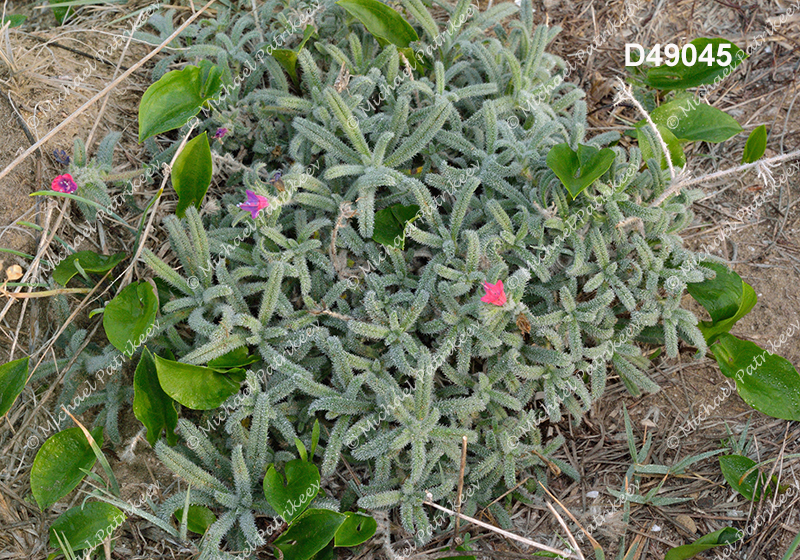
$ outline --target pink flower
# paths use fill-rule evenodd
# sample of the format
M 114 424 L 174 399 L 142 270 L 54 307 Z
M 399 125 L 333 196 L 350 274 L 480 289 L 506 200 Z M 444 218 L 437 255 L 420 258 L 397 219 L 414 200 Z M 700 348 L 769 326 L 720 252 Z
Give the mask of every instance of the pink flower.
M 213 136 L 213 138 L 217 139 L 221 139 L 229 132 L 227 128 L 222 127 L 217 129 L 217 130 Z
M 77 185 L 70 174 L 64 174 L 58 176 L 53 179 L 51 186 L 52 189 L 58 192 L 66 193 L 70 194 L 75 193 L 77 189 Z
M 481 302 L 490 303 L 499 306 L 505 305 L 507 298 L 504 289 L 502 280 L 498 280 L 494 285 L 487 282 L 482 283 L 487 293 L 481 298 Z
M 247 198 L 247 202 L 241 203 L 237 206 L 250 212 L 253 219 L 256 219 L 260 211 L 270 206 L 269 200 L 265 197 L 257 194 L 250 190 L 246 190 Z

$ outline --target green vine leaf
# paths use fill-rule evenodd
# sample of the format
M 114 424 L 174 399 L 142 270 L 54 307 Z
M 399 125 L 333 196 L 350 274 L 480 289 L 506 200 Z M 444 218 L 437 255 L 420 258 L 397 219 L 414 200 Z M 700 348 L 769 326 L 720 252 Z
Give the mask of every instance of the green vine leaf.
M 156 366 L 152 355 L 148 349 L 144 348 L 141 357 L 134 374 L 134 390 L 133 411 L 135 416 L 147 429 L 147 439 L 151 446 L 155 445 L 163 430 L 165 430 L 168 445 L 173 446 L 177 443 L 177 436 L 174 431 L 177 426 L 178 418 L 174 400 L 164 392 L 159 382 Z
M 66 286 L 70 279 L 80 272 L 79 268 L 85 272 L 104 273 L 112 269 L 118 264 L 125 259 L 125 253 L 116 253 L 112 255 L 102 255 L 92 251 L 87 250 L 78 252 L 68 256 L 57 265 L 54 270 L 52 276 L 54 281 L 58 282 L 61 286 Z
M 30 483 L 33 495 L 41 510 L 45 510 L 75 489 L 85 476 L 84 471 L 90 471 L 96 460 L 95 454 L 80 428 L 76 427 L 61 431 L 48 438 L 37 453 L 32 466 Z M 102 445 L 102 426 L 91 432 L 94 439 Z
M 12 14 L 2 18 L 0 21 L 0 27 L 4 26 L 4 25 L 10 21 L 9 28 L 20 27 L 27 18 L 27 16 L 18 14 Z
M 341 6 L 354 17 L 360 21 L 381 45 L 393 44 L 399 48 L 407 48 L 411 42 L 420 40 L 417 33 L 409 23 L 394 10 L 385 4 L 376 0 L 340 0 L 336 3 Z
M 416 205 L 404 206 L 400 204 L 395 204 L 380 211 L 375 214 L 374 223 L 373 240 L 387 247 L 404 249 L 405 232 L 405 228 L 408 223 L 412 223 L 419 215 L 420 207 Z
M 70 547 L 75 551 L 95 548 L 101 545 L 106 538 L 110 537 L 114 530 L 124 522 L 126 518 L 122 511 L 110 504 L 103 502 L 88 502 L 80 506 L 72 507 L 59 516 L 50 528 L 50 547 L 59 548 L 59 542 L 57 536 L 63 541 L 69 542 Z
M 751 342 L 741 340 L 727 333 L 722 333 L 715 344 L 710 347 L 719 365 L 721 372 L 728 378 L 735 379 L 738 393 L 747 404 L 766 415 L 787 420 L 800 420 L 800 375 L 791 363 L 782 357 L 770 353 Z
M 210 410 L 218 407 L 228 398 L 238 391 L 244 375 L 240 375 L 241 370 L 227 374 L 220 373 L 210 368 L 192 365 L 170 360 L 154 355 L 155 362 L 159 383 L 166 394 L 182 405 L 194 410 Z
M 188 142 L 176 159 L 172 169 L 172 185 L 179 198 L 175 213 L 178 217 L 183 218 L 188 207 L 193 204 L 200 211 L 202 201 L 210 184 L 213 171 L 212 157 L 207 133 L 204 132 Z
M 742 127 L 731 116 L 716 108 L 690 98 L 682 98 L 667 103 L 656 108 L 650 115 L 655 124 L 666 126 L 679 141 L 704 141 L 712 143 L 718 143 L 728 139 L 742 131 Z M 646 121 L 642 120 L 636 123 L 637 127 L 645 125 Z
M 286 479 L 271 465 L 266 474 L 263 481 L 264 494 L 267 501 L 280 516 L 289 523 L 302 514 L 320 490 L 320 476 L 319 471 L 315 465 L 301 459 L 288 461 L 285 466 Z
M 747 457 L 738 455 L 728 455 L 718 457 L 721 470 L 726 480 L 731 486 L 735 490 L 749 501 L 760 500 L 764 489 L 765 477 L 761 476 L 762 480 L 758 481 L 761 474 L 758 470 L 751 471 L 742 481 L 742 477 L 751 469 L 756 466 L 756 462 Z M 773 482 L 777 482 L 777 478 L 773 476 Z
M 345 512 L 347 517 L 335 533 L 334 541 L 335 547 L 352 547 L 357 546 L 365 542 L 375 534 L 377 527 L 377 521 L 372 517 L 350 512 Z
M 190 505 L 188 511 L 187 526 L 189 531 L 198 534 L 203 535 L 206 531 L 217 519 L 216 515 L 209 509 L 204 506 L 194 505 Z M 177 520 L 181 520 L 183 515 L 183 507 L 175 511 L 174 515 Z
M 221 372 L 236 368 L 243 368 L 260 360 L 258 356 L 249 354 L 247 347 L 243 346 L 235 349 L 223 355 L 208 362 L 207 367 Z
M 343 514 L 324 509 L 312 509 L 307 511 L 290 525 L 289 529 L 280 536 L 275 542 L 276 547 L 282 551 L 284 560 L 308 560 L 328 545 L 347 517 Z
M 10 409 L 17 398 L 22 392 L 26 384 L 28 377 L 29 358 L 25 357 L 0 365 L 0 418 L 2 418 Z
M 686 560 L 704 551 L 734 543 L 742 538 L 743 532 L 731 527 L 727 527 L 703 536 L 691 544 L 679 546 L 671 549 L 665 555 L 664 560 Z
M 761 158 L 765 153 L 767 142 L 767 133 L 765 125 L 761 125 L 752 131 L 747 140 L 744 150 L 742 160 L 742 164 L 753 163 Z
M 671 67 L 665 64 L 648 69 L 645 81 L 647 85 L 660 90 L 682 90 L 699 86 L 713 84 L 718 77 L 728 76 L 744 59 L 748 58 L 744 51 L 730 41 L 720 38 L 697 38 L 688 43 L 695 47 L 697 59 L 706 51 L 706 59 L 710 52 L 710 58 L 714 60 L 710 66 L 707 62 L 696 60 L 690 66 L 685 64 L 682 55 L 676 65 Z M 728 62 L 724 66 L 721 62 Z
M 714 279 L 707 279 L 699 283 L 691 283 L 687 285 L 687 290 L 691 296 L 707 310 L 711 316 L 712 321 L 701 321 L 698 325 L 707 342 L 711 342 L 719 334 L 729 332 L 733 325 L 753 308 L 758 299 L 753 288 L 741 279 L 739 275 L 722 264 L 711 262 L 702 262 L 701 265 L 715 271 L 716 275 Z
M 605 148 L 599 150 L 592 146 L 579 144 L 577 152 L 571 149 L 569 144 L 564 143 L 553 146 L 547 156 L 546 163 L 549 168 L 554 171 L 566 188 L 573 200 L 584 190 L 605 173 L 611 166 L 615 157 L 613 150 Z
M 222 85 L 220 69 L 208 61 L 202 61 L 200 66 L 188 66 L 183 69 L 169 72 L 147 89 L 142 97 L 139 108 L 139 142 L 158 134 L 181 127 L 191 118 L 198 114 L 203 104 L 214 96 Z
M 150 284 L 144 281 L 128 285 L 124 288 L 106 305 L 103 317 L 103 324 L 106 335 L 110 343 L 126 356 L 131 357 L 135 351 L 148 338 L 148 332 L 154 324 L 158 305 L 158 301 Z

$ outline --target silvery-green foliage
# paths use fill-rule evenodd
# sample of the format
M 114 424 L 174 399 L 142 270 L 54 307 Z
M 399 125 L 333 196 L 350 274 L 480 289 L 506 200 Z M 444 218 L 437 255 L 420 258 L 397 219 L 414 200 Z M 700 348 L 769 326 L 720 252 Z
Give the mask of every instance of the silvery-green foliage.
M 220 126 L 232 118 L 252 124 L 254 160 L 235 195 L 223 196 L 222 211 L 205 221 L 191 208 L 183 221 L 171 218 L 166 223 L 178 270 L 147 250 L 143 256 L 156 275 L 172 288 L 173 298 L 162 302 L 162 313 L 187 313 L 186 328 L 168 328 L 167 337 L 182 361 L 200 365 L 244 345 L 261 358 L 252 368 L 261 379 L 225 427 L 230 441 L 220 449 L 226 466 L 242 454 L 254 487 L 272 450 L 291 448 L 296 432 L 307 442 L 314 417 L 325 423 L 318 455 L 323 477 L 331 477 L 346 457 L 351 467 L 365 470 L 358 504 L 367 508 L 399 507 L 403 525 L 424 543 L 429 521 L 422 503 L 428 490 L 435 500 L 452 499 L 458 479 L 462 436 L 470 442 L 465 484 L 477 488 L 465 511 L 486 505 L 529 474 L 542 480 L 550 469 L 578 478 L 572 466 L 554 456 L 564 440 L 544 437 L 537 425 L 569 415 L 577 421 L 602 394 L 611 368 L 632 393 L 656 390 L 636 338 L 660 338 L 674 357 L 682 337 L 703 353 L 706 347 L 693 315 L 679 306 L 685 283 L 703 280 L 703 273 L 680 271 L 681 263 L 692 257 L 677 235 L 691 219 L 690 205 L 699 192 L 686 191 L 654 209 L 648 205 L 668 187 L 669 175 L 656 164 L 640 172 L 641 151 L 612 146 L 617 159 L 596 183 L 573 201 L 544 160 L 554 144 L 609 146 L 616 133 L 586 138 L 586 107 L 581 90 L 557 79 L 566 64 L 544 50 L 559 30 L 535 25 L 528 0 L 519 19 L 503 30 L 494 24 L 517 9 L 509 2 L 477 14 L 447 39 L 430 71 L 408 78 L 396 47 L 381 47 L 359 26 L 346 27 L 343 12 L 333 7 L 319 16 L 320 38 L 298 54 L 302 78 L 299 92 L 269 64 L 265 87 L 253 87 L 213 114 L 204 127 Z M 221 488 L 194 469 L 207 469 L 215 451 L 178 461 L 177 453 L 159 444 L 159 454 L 195 488 L 240 513 L 247 507 L 230 480 Z M 419 205 L 422 216 L 407 227 L 404 250 L 374 243 L 375 212 L 395 203 Z M 273 145 L 291 158 L 283 170 L 284 194 L 261 179 Z M 254 223 L 237 205 L 246 187 L 270 198 L 273 206 Z M 508 302 L 502 308 L 481 302 L 483 281 L 505 283 Z M 247 416 L 269 419 L 255 444 L 241 421 Z M 225 514 L 207 540 L 215 543 L 237 520 Z M 347 89 L 338 92 L 333 86 L 343 64 L 352 75 Z M 497 520 L 508 519 L 499 503 L 493 506 Z M 462 0 L 452 11 L 462 14 L 469 4 Z M 519 492 L 538 491 L 532 481 Z

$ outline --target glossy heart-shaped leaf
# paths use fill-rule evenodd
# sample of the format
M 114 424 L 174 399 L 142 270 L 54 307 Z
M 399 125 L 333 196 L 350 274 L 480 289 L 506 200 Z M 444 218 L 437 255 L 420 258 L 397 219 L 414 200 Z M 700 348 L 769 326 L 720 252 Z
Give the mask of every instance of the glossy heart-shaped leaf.
M 134 390 L 133 411 L 135 416 L 147 429 L 147 439 L 151 446 L 155 445 L 163 430 L 165 430 L 168 445 L 173 446 L 177 441 L 177 436 L 174 431 L 177 426 L 178 419 L 174 400 L 163 391 L 159 381 L 154 358 L 148 349 L 144 348 L 134 375 Z
M 200 66 L 188 66 L 181 70 L 175 70 L 167 73 L 145 91 L 139 106 L 139 142 L 158 134 L 181 127 L 191 118 L 198 114 L 203 104 L 217 93 L 221 85 L 221 70 L 207 61 L 203 61 Z
M 159 382 L 165 393 L 180 404 L 194 410 L 209 410 L 219 407 L 222 403 L 239 390 L 242 377 L 238 375 L 222 373 L 206 367 L 192 365 L 170 360 L 154 355 L 155 363 Z
M 194 505 L 190 505 L 188 510 L 187 525 L 189 531 L 198 534 L 203 535 L 206 531 L 217 519 L 216 515 L 209 509 L 204 506 Z M 174 517 L 180 522 L 183 515 L 183 508 L 176 510 Z
M 714 270 L 716 274 L 715 278 L 705 280 L 699 283 L 691 283 L 687 285 L 687 292 L 711 314 L 712 321 L 701 321 L 698 326 L 703 333 L 707 342 L 711 342 L 717 335 L 730 331 L 734 324 L 751 310 L 757 301 L 757 297 L 753 288 L 742 280 L 739 275 L 722 264 L 711 262 L 701 262 L 702 266 Z
M 263 487 L 266 500 L 288 524 L 303 513 L 320 490 L 320 475 L 316 466 L 301 459 L 286 462 L 285 469 L 286 479 L 278 473 L 273 464 L 268 470 L 263 481 Z
M 756 465 L 755 461 L 747 457 L 738 455 L 728 455 L 719 457 L 720 468 L 726 480 L 730 486 L 748 500 L 753 501 L 755 496 L 755 500 L 760 500 L 765 484 L 766 477 L 762 476 L 759 482 L 760 471 L 756 470 L 752 470 L 742 481 L 742 477 Z M 773 481 L 776 482 L 777 478 L 773 476 Z
M 416 205 L 404 206 L 400 204 L 396 204 L 381 210 L 375 214 L 374 223 L 374 227 L 372 239 L 378 243 L 388 247 L 395 248 L 404 249 L 405 229 L 406 225 L 414 221 L 419 215 L 420 207 Z
M 667 126 L 679 141 L 704 141 L 712 143 L 718 143 L 728 139 L 742 131 L 742 127 L 735 120 L 723 111 L 692 98 L 685 98 L 672 101 L 658 107 L 652 112 L 651 117 L 655 124 Z M 637 127 L 642 126 L 647 122 L 643 120 L 636 123 Z
M 392 43 L 399 48 L 407 48 L 412 41 L 418 41 L 419 37 L 411 25 L 397 12 L 385 4 L 376 0 L 338 0 L 337 4 L 341 6 L 349 13 L 361 22 L 374 37 L 382 44 Z
M 767 133 L 765 125 L 761 125 L 752 131 L 747 140 L 742 159 L 742 164 L 752 163 L 760 159 L 765 153 L 767 142 Z
M 50 527 L 50 546 L 54 548 L 60 548 L 56 534 L 64 541 L 65 539 L 74 551 L 99 547 L 126 519 L 122 511 L 110 504 L 103 502 L 87 502 L 82 506 L 77 506 L 69 509 L 59 516 Z
M 377 527 L 377 521 L 372 517 L 350 512 L 345 512 L 347 517 L 335 533 L 334 542 L 336 547 L 353 547 L 361 544 L 365 542 L 375 534 Z
M 800 375 L 792 364 L 784 358 L 770 353 L 751 342 L 741 340 L 727 333 L 722 333 L 710 348 L 718 362 L 721 372 L 727 377 L 735 379 L 738 393 L 747 404 L 763 413 L 773 417 L 788 420 L 800 420 Z
M 178 217 L 184 217 L 186 209 L 193 204 L 199 211 L 203 199 L 209 187 L 213 171 L 212 158 L 207 133 L 204 132 L 188 142 L 176 159 L 172 169 L 172 185 L 179 198 L 175 212 Z
M 571 149 L 570 145 L 565 143 L 553 146 L 547 156 L 546 161 L 547 166 L 554 172 L 564 185 L 573 199 L 607 171 L 611 166 L 615 157 L 613 150 L 606 148 L 599 150 L 592 146 L 579 144 L 577 152 Z
M 53 271 L 52 278 L 57 282 L 64 287 L 72 277 L 79 273 L 79 266 L 84 272 L 104 273 L 112 269 L 126 257 L 125 253 L 118 253 L 111 255 L 102 255 L 92 251 L 87 250 L 78 252 L 68 256 L 57 265 Z
M 344 523 L 346 515 L 325 509 L 311 509 L 295 520 L 283 534 L 275 540 L 276 547 L 282 551 L 284 560 L 307 560 L 325 548 L 334 537 L 339 527 Z
M 32 493 L 41 510 L 45 510 L 72 491 L 83 479 L 85 474 L 82 470 L 89 471 L 95 463 L 97 457 L 80 428 L 76 427 L 61 431 L 48 438 L 37 453 L 32 466 L 30 480 Z M 100 426 L 91 432 L 94 439 L 102 446 L 102 429 Z
M 697 38 L 688 43 L 695 47 L 696 58 L 693 62 L 690 52 L 680 57 L 677 63 L 671 67 L 665 64 L 649 69 L 645 81 L 647 85 L 660 90 L 669 90 L 686 89 L 704 85 L 713 84 L 718 77 L 728 76 L 747 56 L 744 51 L 728 40 L 719 38 Z M 685 64 L 684 60 L 694 63 L 690 65 Z M 706 60 L 698 60 L 702 54 Z M 708 64 L 707 60 L 712 60 L 712 64 Z M 683 49 L 688 47 L 684 44 Z
M 686 560 L 702 552 L 710 549 L 728 545 L 741 539 L 744 534 L 740 531 L 731 527 L 727 527 L 703 536 L 691 544 L 679 546 L 671 549 L 665 555 L 664 560 Z
M 13 404 L 24 388 L 28 378 L 29 357 L 25 357 L 0 365 L 0 418 L 2 418 L 10 409 Z
M 158 305 L 157 299 L 150 284 L 144 281 L 128 285 L 124 288 L 106 305 L 103 317 L 103 324 L 106 335 L 111 344 L 127 356 L 132 356 L 136 349 L 147 340 L 148 334 L 154 323 Z

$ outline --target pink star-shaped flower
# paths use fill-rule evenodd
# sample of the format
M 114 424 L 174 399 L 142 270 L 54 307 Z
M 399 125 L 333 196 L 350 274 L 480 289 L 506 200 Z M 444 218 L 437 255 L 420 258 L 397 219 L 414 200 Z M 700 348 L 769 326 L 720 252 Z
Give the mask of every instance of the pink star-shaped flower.
M 482 283 L 486 293 L 481 299 L 482 302 L 488 303 L 499 306 L 502 306 L 506 304 L 507 300 L 506 294 L 505 294 L 502 280 L 498 280 L 494 285 L 487 282 Z
M 52 189 L 58 192 L 66 193 L 70 194 L 75 193 L 78 187 L 70 174 L 65 174 L 57 176 L 53 180 L 51 186 Z
M 265 197 L 257 194 L 250 190 L 246 190 L 247 197 L 247 201 L 237 205 L 239 207 L 250 212 L 253 219 L 256 219 L 260 211 L 270 206 L 269 200 Z

